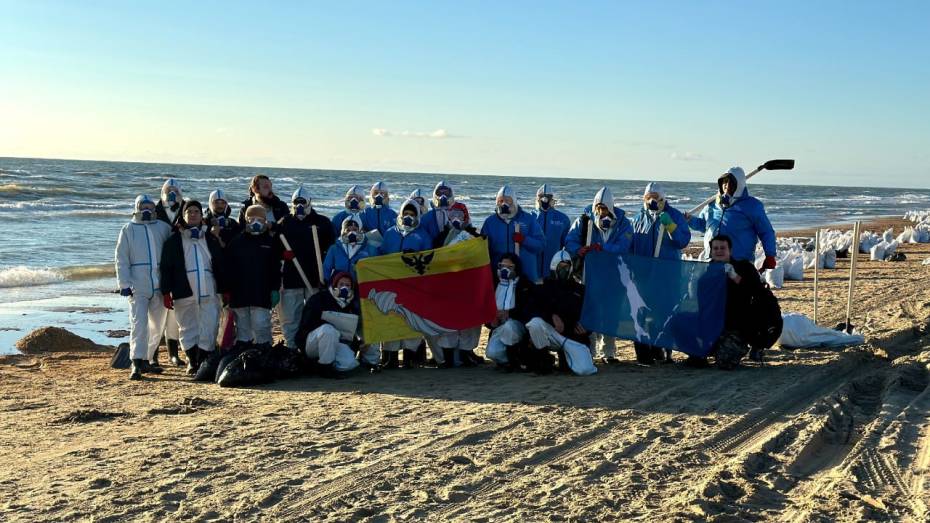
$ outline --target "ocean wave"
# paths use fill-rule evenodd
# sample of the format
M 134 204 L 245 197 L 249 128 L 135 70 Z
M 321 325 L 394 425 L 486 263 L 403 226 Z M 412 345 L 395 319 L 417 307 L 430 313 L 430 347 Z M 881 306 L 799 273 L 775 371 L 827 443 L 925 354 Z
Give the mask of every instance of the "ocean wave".
M 77 266 L 58 268 L 40 268 L 24 266 L 18 266 L 0 270 L 0 288 L 10 288 L 52 284 L 68 281 L 96 279 L 115 276 L 115 267 L 111 264 L 101 265 Z

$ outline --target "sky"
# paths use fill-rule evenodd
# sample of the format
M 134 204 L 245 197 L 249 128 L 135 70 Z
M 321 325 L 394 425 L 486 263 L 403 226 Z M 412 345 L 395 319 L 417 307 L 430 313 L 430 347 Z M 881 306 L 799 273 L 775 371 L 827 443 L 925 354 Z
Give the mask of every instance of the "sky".
M 796 158 L 795 171 L 766 173 L 766 183 L 930 188 L 930 41 L 926 31 L 930 2 L 802 1 L 489 1 L 193 2 L 0 0 L 0 156 L 414 172 L 697 181 L 712 179 L 732 165 L 752 167 L 772 158 Z

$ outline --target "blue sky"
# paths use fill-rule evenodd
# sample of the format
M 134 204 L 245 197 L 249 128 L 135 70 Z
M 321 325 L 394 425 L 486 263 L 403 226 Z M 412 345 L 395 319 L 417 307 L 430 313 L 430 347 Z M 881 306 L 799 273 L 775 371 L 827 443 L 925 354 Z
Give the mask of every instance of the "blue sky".
M 766 174 L 765 182 L 831 185 L 885 185 L 930 187 L 930 38 L 925 37 L 930 4 L 926 2 L 391 2 L 61 2 L 0 0 L 0 155 L 347 169 L 702 181 L 735 164 L 751 166 L 776 156 L 797 158 L 796 172 Z

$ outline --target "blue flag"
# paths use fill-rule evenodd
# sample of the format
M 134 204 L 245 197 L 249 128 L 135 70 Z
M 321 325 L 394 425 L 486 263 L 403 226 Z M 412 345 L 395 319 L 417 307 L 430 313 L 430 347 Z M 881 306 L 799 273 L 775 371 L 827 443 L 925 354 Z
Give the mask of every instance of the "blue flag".
M 617 255 L 601 252 L 591 252 L 585 258 L 585 293 L 581 324 L 590 331 L 683 352 L 690 355 L 702 357 L 707 355 L 723 329 L 726 302 L 727 282 L 723 264 L 664 259 L 630 255 Z

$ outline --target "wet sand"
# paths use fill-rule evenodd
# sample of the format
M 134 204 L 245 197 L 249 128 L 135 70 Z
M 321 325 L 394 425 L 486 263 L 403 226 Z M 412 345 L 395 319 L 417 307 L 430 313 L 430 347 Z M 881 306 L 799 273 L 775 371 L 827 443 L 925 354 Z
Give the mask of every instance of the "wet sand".
M 871 262 L 862 254 L 852 322 L 866 335 L 866 344 L 845 349 L 771 350 L 765 367 L 750 364 L 734 372 L 690 369 L 678 364 L 643 367 L 632 364 L 632 345 L 623 344 L 624 362 L 590 377 L 502 374 L 490 368 L 400 370 L 333 381 L 310 377 L 236 391 L 192 382 L 178 368 L 139 383 L 126 381 L 127 372 L 108 369 L 109 354 L 59 353 L 0 357 L 0 520 L 371 521 L 522 521 L 707 520 L 854 521 L 866 520 L 927 521 L 930 498 L 930 372 L 930 336 L 930 266 L 920 265 L 930 254 L 930 244 L 902 246 L 906 262 Z M 844 319 L 849 259 L 838 259 L 837 269 L 821 273 L 821 324 L 831 326 Z M 777 292 L 784 312 L 812 313 L 812 276 L 801 282 L 789 282 Z M 881 232 L 886 222 L 863 227 Z

